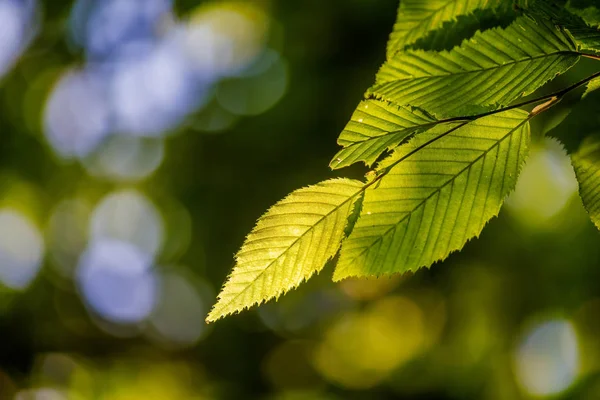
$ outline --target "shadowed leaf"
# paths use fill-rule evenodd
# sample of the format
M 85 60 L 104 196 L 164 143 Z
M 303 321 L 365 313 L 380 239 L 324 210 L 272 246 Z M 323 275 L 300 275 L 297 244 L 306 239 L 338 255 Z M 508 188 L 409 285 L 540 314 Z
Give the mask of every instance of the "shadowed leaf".
M 387 48 L 388 59 L 407 46 L 414 43 L 419 39 L 424 37 L 429 33 L 442 27 L 444 22 L 454 20 L 459 16 L 469 14 L 478 9 L 493 8 L 503 5 L 508 6 L 512 4 L 512 0 L 404 0 L 400 2 L 397 21 L 390 36 Z
M 600 136 L 589 137 L 583 141 L 581 146 L 577 152 L 572 156 L 572 161 L 579 184 L 579 192 L 585 207 L 593 223 L 600 229 Z

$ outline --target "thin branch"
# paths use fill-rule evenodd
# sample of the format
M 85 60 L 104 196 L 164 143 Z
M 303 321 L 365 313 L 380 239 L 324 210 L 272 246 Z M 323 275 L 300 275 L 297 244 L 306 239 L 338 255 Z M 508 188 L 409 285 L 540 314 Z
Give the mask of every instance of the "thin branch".
M 534 104 L 544 101 L 547 102 L 533 109 L 527 120 L 527 121 L 549 109 L 556 104 L 566 95 L 572 91 L 577 89 L 594 79 L 600 77 L 600 71 L 569 86 L 553 93 L 495 110 L 468 117 L 455 117 L 437 121 L 434 124 L 454 122 L 463 122 L 436 137 L 421 145 L 390 165 L 373 179 L 364 186 L 363 191 L 375 184 L 380 180 L 395 166 L 420 150 L 473 121 L 488 116 Z
M 464 121 L 445 132 L 435 137 L 418 147 L 414 149 L 407 154 L 402 157 L 398 160 L 391 164 L 382 172 L 375 177 L 372 181 L 367 183 L 364 187 L 365 189 L 371 186 L 377 182 L 382 178 L 395 166 L 429 145 L 457 130 L 468 124 L 468 123 L 472 121 Z
M 533 99 L 521 102 L 516 104 L 473 116 L 473 120 L 483 117 L 491 115 L 510 110 L 519 108 L 549 100 L 556 98 L 556 99 L 551 105 L 555 104 L 559 101 L 566 95 L 572 91 L 577 89 L 586 84 L 592 80 L 600 77 L 600 71 L 590 76 L 575 83 L 565 88 L 555 92 Z M 464 119 L 464 117 L 459 119 Z

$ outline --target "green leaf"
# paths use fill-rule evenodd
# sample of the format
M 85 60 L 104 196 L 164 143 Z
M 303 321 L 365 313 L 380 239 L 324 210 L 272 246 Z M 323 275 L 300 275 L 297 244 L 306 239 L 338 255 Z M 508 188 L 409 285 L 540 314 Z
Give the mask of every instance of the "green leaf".
M 591 93 L 599 89 L 600 89 L 600 78 L 598 78 L 591 80 L 586 86 L 586 88 L 584 94 L 582 95 L 582 99 L 585 98 Z
M 535 21 L 528 17 L 520 17 L 505 30 L 496 28 L 480 33 L 453 50 L 440 52 L 408 51 L 398 53 L 383 66 L 377 75 L 376 85 L 367 91 L 367 97 L 420 107 L 439 117 L 464 116 L 466 108 L 474 104 L 500 106 L 509 104 L 521 96 L 531 93 L 557 75 L 563 73 L 576 63 L 579 57 L 574 44 L 568 34 L 556 28 L 551 22 L 543 20 Z
M 590 50 L 594 52 L 600 52 L 600 31 L 596 26 L 590 26 L 580 15 L 572 14 L 573 7 L 565 7 L 549 0 L 520 0 L 525 13 L 535 18 L 541 18 L 559 26 L 570 34 L 576 44 L 578 50 Z
M 600 25 L 600 9 L 596 6 L 589 6 L 583 2 L 578 2 L 572 1 L 567 4 L 567 9 L 572 13 L 580 17 L 589 25 L 593 27 Z
M 332 160 L 329 166 L 333 169 L 339 169 L 360 161 L 364 162 L 367 166 L 371 166 L 386 150 L 393 148 L 417 132 L 430 128 L 438 122 L 428 114 L 418 109 L 398 106 L 390 103 L 376 100 L 367 100 L 360 103 L 347 125 L 338 138 L 338 144 L 344 147 Z
M 512 4 L 512 0 L 402 0 L 399 7 L 397 21 L 391 34 L 387 49 L 388 58 L 391 58 L 395 53 L 409 45 L 414 43 L 419 39 L 424 37 L 429 33 L 442 27 L 444 22 L 455 20 L 457 16 L 469 14 L 478 9 L 493 8 L 503 5 L 508 5 Z
M 217 303 L 207 317 L 209 322 L 279 296 L 303 282 L 322 269 L 328 260 L 336 254 L 344 234 L 348 218 L 352 214 L 353 205 L 363 190 L 364 184 L 358 181 L 346 179 L 334 179 L 312 186 L 297 190 L 271 208 L 258 222 L 236 256 L 236 264 L 221 292 Z
M 470 38 L 475 35 L 477 31 L 483 31 L 494 28 L 505 28 L 511 24 L 515 20 L 518 15 L 511 6 L 505 6 L 503 7 L 488 9 L 478 9 L 471 13 L 466 15 L 461 15 L 451 21 L 444 22 L 441 28 L 432 31 L 412 44 L 405 47 L 404 50 L 410 49 L 431 50 L 435 51 L 450 50 L 462 43 L 466 39 Z
M 376 276 L 414 270 L 446 258 L 451 252 L 461 249 L 468 240 L 479 235 L 487 221 L 498 214 L 505 197 L 514 188 L 518 175 L 527 153 L 530 139 L 529 126 L 529 114 L 520 110 L 510 110 L 478 119 L 442 133 L 434 129 L 420 134 L 407 144 L 398 148 L 394 154 L 377 167 L 381 178 L 374 180 L 366 190 L 361 214 L 350 236 L 343 242 L 334 280 L 355 276 Z
M 586 138 L 577 152 L 572 157 L 572 161 L 579 185 L 579 192 L 585 207 L 593 223 L 600 229 L 600 136 L 597 135 Z

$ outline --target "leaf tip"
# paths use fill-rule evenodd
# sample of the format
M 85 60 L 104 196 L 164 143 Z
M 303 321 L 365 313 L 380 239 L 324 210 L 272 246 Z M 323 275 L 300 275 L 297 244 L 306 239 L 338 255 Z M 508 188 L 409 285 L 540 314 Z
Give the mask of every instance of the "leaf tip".
M 213 306 L 209 313 L 208 314 L 205 319 L 205 322 L 208 324 L 213 323 L 225 317 L 228 313 L 221 310 L 222 307 L 219 307 L 220 302 L 220 298 Z
M 212 316 L 212 313 L 209 313 L 205 319 L 205 323 L 208 324 L 210 324 L 217 321 L 221 317 L 216 317 Z
M 329 168 L 333 171 L 344 167 L 347 166 L 341 163 L 344 161 L 339 155 L 341 152 L 341 151 L 330 161 L 329 166 Z
M 335 283 L 337 283 L 347 278 L 346 276 L 338 273 L 337 270 L 336 270 L 333 275 L 332 280 Z

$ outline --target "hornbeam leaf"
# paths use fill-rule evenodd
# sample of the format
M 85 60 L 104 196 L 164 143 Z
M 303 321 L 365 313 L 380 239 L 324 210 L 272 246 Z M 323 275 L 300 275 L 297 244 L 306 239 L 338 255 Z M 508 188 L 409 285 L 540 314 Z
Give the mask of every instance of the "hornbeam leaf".
M 257 223 L 236 256 L 236 264 L 221 292 L 217 303 L 207 317 L 207 321 L 212 321 L 276 297 L 297 286 L 323 268 L 327 261 L 336 254 L 344 234 L 348 218 L 352 213 L 354 204 L 362 192 L 364 184 L 358 181 L 346 179 L 335 179 L 297 190 L 271 208 Z
M 592 80 L 586 85 L 586 88 L 584 94 L 582 95 L 582 99 L 585 98 L 591 93 L 599 89 L 600 89 L 600 78 L 596 78 Z
M 585 139 L 577 152 L 572 157 L 572 161 L 579 185 L 579 192 L 585 207 L 593 223 L 600 229 L 600 136 L 592 136 Z
M 338 138 L 338 143 L 344 147 L 333 159 L 330 164 L 331 169 L 342 168 L 362 160 L 367 166 L 371 166 L 386 150 L 394 148 L 415 133 L 431 128 L 438 123 L 433 117 L 418 109 L 407 107 L 403 107 L 377 100 L 367 100 L 360 103 L 346 127 Z
M 560 5 L 548 0 L 528 0 L 524 2 L 520 0 L 525 13 L 536 18 L 542 18 L 550 21 L 568 32 L 574 40 L 577 46 L 578 50 L 588 50 L 596 53 L 600 52 L 600 30 L 597 25 L 597 16 L 598 11 L 593 7 L 583 12 L 579 12 L 573 7 Z M 582 17 L 586 17 L 590 20 L 588 21 Z
M 415 136 L 413 140 L 397 149 L 395 153 L 377 167 L 381 178 L 368 184 L 363 201 L 361 215 L 349 237 L 343 242 L 339 260 L 334 275 L 334 281 L 354 276 L 376 276 L 414 270 L 446 258 L 451 252 L 461 249 L 468 240 L 479 235 L 487 221 L 498 214 L 505 197 L 513 189 L 527 153 L 530 139 L 529 114 L 520 110 L 510 110 L 478 119 L 440 134 L 433 129 Z
M 464 40 L 473 36 L 478 31 L 483 31 L 498 27 L 507 28 L 519 15 L 511 6 L 497 8 L 479 9 L 469 14 L 459 16 L 454 20 L 444 22 L 441 28 L 432 31 L 415 42 L 397 51 L 411 49 L 431 50 L 435 51 L 450 50 L 461 44 Z
M 572 13 L 580 17 L 588 24 L 593 27 L 600 25 L 600 9 L 595 6 L 587 6 L 581 2 L 569 2 L 566 8 Z
M 377 76 L 375 86 L 367 91 L 367 97 L 420 107 L 439 117 L 465 116 L 465 110 L 472 105 L 493 105 L 497 108 L 509 104 L 521 96 L 531 93 L 557 75 L 565 72 L 579 60 L 579 53 L 569 34 L 557 28 L 548 20 L 533 20 L 529 17 L 520 17 L 506 29 L 496 28 L 477 33 L 474 37 L 451 51 L 433 52 L 414 50 L 400 52 L 383 65 Z
M 442 27 L 444 22 L 455 20 L 457 16 L 467 15 L 478 9 L 494 8 L 502 5 L 509 6 L 512 4 L 512 0 L 402 0 L 399 7 L 397 21 L 394 26 L 387 47 L 388 58 L 391 58 L 395 53 L 409 45 L 414 43 L 419 39 L 424 37 L 429 33 Z

